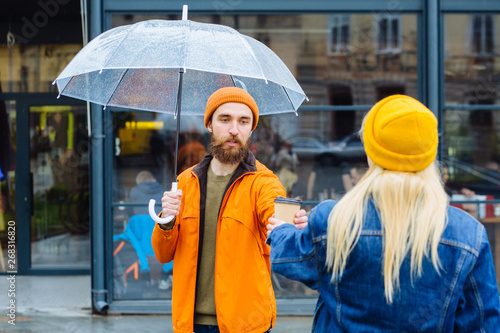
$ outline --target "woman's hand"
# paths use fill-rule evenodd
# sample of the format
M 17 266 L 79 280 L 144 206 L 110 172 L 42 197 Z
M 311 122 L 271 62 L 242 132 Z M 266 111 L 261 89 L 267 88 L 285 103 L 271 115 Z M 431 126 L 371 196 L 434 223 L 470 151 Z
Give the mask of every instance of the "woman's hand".
M 308 215 L 307 217 L 306 212 L 303 208 L 296 213 L 294 220 L 295 225 L 298 229 L 302 229 L 306 227 L 308 223 Z

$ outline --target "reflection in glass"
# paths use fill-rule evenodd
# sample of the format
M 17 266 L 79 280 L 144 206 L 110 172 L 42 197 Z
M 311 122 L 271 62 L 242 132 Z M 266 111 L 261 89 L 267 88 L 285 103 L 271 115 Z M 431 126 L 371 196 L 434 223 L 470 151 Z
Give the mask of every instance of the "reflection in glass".
M 472 39 L 471 44 L 472 48 L 472 52 L 481 55 L 486 55 L 488 54 L 493 55 L 494 38 L 493 23 L 493 15 L 472 15 Z
M 363 14 L 302 14 L 293 15 L 190 15 L 190 19 L 198 22 L 223 24 L 234 28 L 241 32 L 262 42 L 272 49 L 283 61 L 294 75 L 310 100 L 309 105 L 372 105 L 380 99 L 377 89 L 395 85 L 402 86 L 405 94 L 417 98 L 417 16 L 413 14 L 383 14 L 379 15 Z M 112 27 L 152 19 L 177 19 L 167 15 L 112 15 Z M 330 86 L 342 87 L 341 93 L 345 95 L 332 100 Z
M 64 68 L 79 51 L 82 47 L 82 44 L 23 44 L 19 43 L 11 45 L 0 45 L 0 83 L 4 88 L 3 92 L 56 92 L 57 88 L 52 85 L 53 80 L 61 73 Z
M 85 107 L 58 106 L 41 106 L 30 108 L 30 167 L 33 179 L 33 186 L 34 212 L 31 222 L 31 253 L 32 267 L 37 268 L 45 267 L 72 268 L 88 268 L 90 264 L 89 216 L 88 161 L 89 148 L 86 125 L 87 117 Z
M 444 151 L 444 178 L 445 188 L 450 197 L 452 204 L 466 211 L 483 223 L 487 231 L 491 247 L 497 275 L 497 280 L 500 284 L 500 203 L 483 203 L 487 200 L 500 200 L 500 121 L 500 110 L 491 111 L 479 110 L 451 110 L 445 110 L 443 119 L 444 133 L 443 147 Z M 456 203 L 452 201 L 470 201 L 468 202 Z
M 500 129 L 496 120 L 500 115 L 500 111 L 468 110 L 447 110 L 444 114 L 443 122 L 445 139 L 443 143 L 445 152 L 445 162 L 448 166 L 449 176 L 449 185 L 453 191 L 459 191 L 464 187 L 470 189 L 479 194 L 493 196 L 500 199 L 500 180 L 499 153 L 500 143 L 498 134 Z
M 497 50 L 500 43 L 500 34 L 496 32 L 500 24 L 500 15 L 483 14 L 479 15 L 447 14 L 445 20 L 445 102 L 451 104 L 481 105 L 488 104 L 500 104 L 500 99 L 497 93 L 499 86 L 499 82 L 496 78 L 500 73 L 500 55 Z
M 500 188 L 499 123 L 500 112 L 481 109 L 475 110 L 446 110 L 443 117 L 444 141 L 445 183 L 446 189 L 452 201 L 467 201 L 453 204 L 477 218 L 485 225 L 492 249 L 498 280 L 500 284 L 500 204 L 474 203 L 474 201 L 500 200 Z M 500 23 L 500 15 L 482 14 L 446 14 L 445 19 L 445 102 L 449 105 L 489 105 L 500 104 L 500 98 L 496 92 L 499 87 L 499 81 L 495 79 L 500 73 L 500 56 L 497 50 L 500 43 L 500 35 L 495 32 Z
M 380 52 L 397 53 L 401 52 L 400 45 L 400 41 L 402 37 L 400 33 L 401 15 L 386 14 L 378 15 L 378 49 Z
M 388 44 L 388 33 L 389 35 L 388 26 L 388 18 L 384 18 L 380 20 L 379 25 L 379 36 L 378 41 L 380 50 L 381 49 L 386 49 Z
M 173 262 L 161 264 L 155 257 L 151 242 L 151 239 L 155 223 L 149 215 L 134 214 L 130 216 L 124 227 L 124 231 L 113 236 L 113 274 L 114 278 L 113 293 L 113 298 L 118 299 L 157 298 L 171 298 L 172 276 Z
M 351 16 L 347 14 L 336 14 L 328 16 L 328 33 L 329 37 L 328 54 L 337 54 L 340 52 L 346 52 L 349 48 L 351 41 L 350 35 L 351 33 Z
M 399 46 L 399 40 L 400 36 L 399 33 L 399 28 L 400 20 L 398 19 L 394 19 L 391 21 L 391 25 L 392 39 L 391 45 L 393 49 L 397 49 Z
M 174 160 L 176 129 L 176 121 L 172 115 L 149 112 L 113 112 L 114 155 L 113 172 L 113 207 L 113 269 L 114 275 L 113 298 L 118 299 L 154 299 L 171 297 L 173 262 L 162 264 L 155 257 L 151 243 L 151 237 L 155 223 L 148 214 L 147 207 L 150 199 L 155 199 L 159 206 L 164 191 L 169 190 L 174 179 Z M 208 143 L 208 132 L 204 126 L 202 117 L 187 116 L 182 116 L 178 160 L 178 171 L 181 172 L 199 162 L 205 156 Z

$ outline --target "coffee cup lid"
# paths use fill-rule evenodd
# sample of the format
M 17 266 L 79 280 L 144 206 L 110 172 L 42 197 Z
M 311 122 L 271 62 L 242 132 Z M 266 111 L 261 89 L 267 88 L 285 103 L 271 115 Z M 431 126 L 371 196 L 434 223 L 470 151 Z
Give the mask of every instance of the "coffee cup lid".
M 279 196 L 273 201 L 279 203 L 293 204 L 297 205 L 301 205 L 302 201 L 303 200 L 290 198 L 286 198 Z

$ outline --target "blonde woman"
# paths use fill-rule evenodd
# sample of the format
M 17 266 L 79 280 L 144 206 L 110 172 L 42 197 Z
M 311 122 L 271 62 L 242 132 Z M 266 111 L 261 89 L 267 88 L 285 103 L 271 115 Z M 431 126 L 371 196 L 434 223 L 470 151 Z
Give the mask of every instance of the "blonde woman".
M 326 201 L 314 208 L 310 214 L 308 227 L 301 230 L 274 218 L 269 218 L 268 232 L 273 270 L 289 278 L 301 281 L 320 292 L 313 322 L 313 332 L 500 332 L 499 296 L 490 247 L 484 227 L 467 213 L 449 206 L 439 173 L 434 163 L 438 144 L 437 121 L 432 112 L 415 99 L 402 95 L 395 95 L 386 98 L 376 104 L 365 117 L 361 131 L 370 168 L 357 185 L 338 202 Z

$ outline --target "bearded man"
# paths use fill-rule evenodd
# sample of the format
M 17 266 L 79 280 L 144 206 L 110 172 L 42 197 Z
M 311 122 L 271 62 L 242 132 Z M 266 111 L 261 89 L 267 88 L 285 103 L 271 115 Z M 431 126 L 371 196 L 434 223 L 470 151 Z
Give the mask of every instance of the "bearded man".
M 153 232 L 152 243 L 157 259 L 163 263 L 173 261 L 172 312 L 173 330 L 177 333 L 232 332 L 258 333 L 269 332 L 274 325 L 276 317 L 276 305 L 271 280 L 270 249 L 266 242 L 266 223 L 274 213 L 274 198 L 287 195 L 277 176 L 257 160 L 249 149 L 251 133 L 257 125 L 259 116 L 258 107 L 251 95 L 242 89 L 234 87 L 221 88 L 211 95 L 207 102 L 204 119 L 206 127 L 211 134 L 210 152 L 199 164 L 179 174 L 178 192 L 165 192 L 162 199 L 162 216 L 176 215 L 176 219 L 166 224 L 157 224 Z M 296 226 L 301 229 L 307 225 L 306 211 L 300 210 L 295 217 Z

